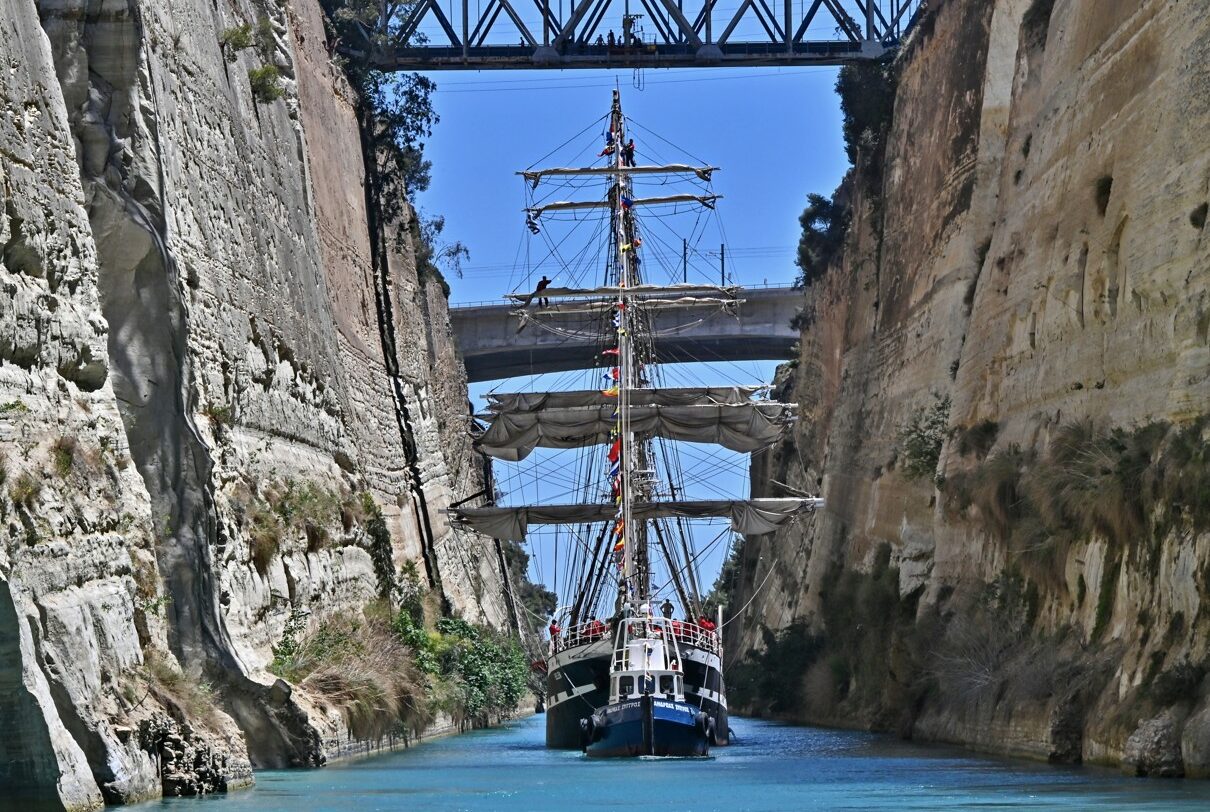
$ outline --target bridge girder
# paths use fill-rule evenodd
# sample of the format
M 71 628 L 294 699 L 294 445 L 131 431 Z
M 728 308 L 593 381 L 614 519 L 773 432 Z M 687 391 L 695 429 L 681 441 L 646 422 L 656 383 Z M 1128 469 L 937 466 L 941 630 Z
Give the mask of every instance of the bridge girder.
M 475 0 L 458 0 L 443 10 L 440 0 L 417 0 L 407 3 L 382 1 L 378 19 L 357 27 L 356 41 L 340 43 L 340 50 L 387 71 L 433 70 L 634 68 L 836 65 L 882 57 L 901 38 L 923 0 L 781 0 L 743 0 L 733 14 L 719 15 L 718 0 L 634 0 L 568 0 L 569 8 L 552 7 L 552 0 Z M 621 34 L 607 43 L 601 31 L 612 6 L 625 3 L 627 13 L 621 15 Z M 501 18 L 508 18 L 515 41 L 504 44 L 491 38 Z M 808 39 L 808 31 L 819 24 L 833 25 L 831 39 Z M 650 32 L 640 20 L 650 20 Z

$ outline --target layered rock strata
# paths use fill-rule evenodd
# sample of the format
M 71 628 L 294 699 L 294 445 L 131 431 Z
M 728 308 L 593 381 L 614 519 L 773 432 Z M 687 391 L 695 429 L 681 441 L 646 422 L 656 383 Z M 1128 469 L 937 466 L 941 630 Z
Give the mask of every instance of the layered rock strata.
M 445 608 L 467 619 L 506 629 L 515 621 L 502 560 L 489 541 L 454 533 L 442 508 L 483 488 L 467 435 L 465 379 L 453 348 L 440 280 L 421 276 L 407 244 L 375 263 L 354 99 L 327 51 L 318 2 L 17 0 L 0 13 L 0 181 L 0 445 L 4 474 L 0 562 L 0 786 L 21 788 L 32 799 L 68 809 L 230 788 L 251 781 L 250 765 L 302 767 L 357 748 L 340 715 L 267 671 L 288 623 L 316 624 L 329 615 L 361 612 L 411 561 Z M 256 99 L 248 73 L 271 63 L 281 75 L 281 99 Z M 258 47 L 235 52 L 221 43 L 223 32 L 245 25 L 258 32 Z M 367 531 L 368 514 L 381 514 L 389 531 L 388 550 Z
M 1141 482 L 1155 482 L 1178 440 L 1205 448 L 1204 416 L 1210 409 L 1210 237 L 1206 229 L 1210 158 L 1200 134 L 1210 123 L 1209 19 L 1206 3 L 1092 3 L 1075 0 L 932 1 L 897 57 L 894 111 L 886 129 L 885 156 L 863 153 L 845 193 L 853 200 L 853 219 L 841 257 L 806 290 L 801 358 L 783 373 L 782 394 L 801 403 L 797 436 L 753 466 L 754 494 L 781 495 L 783 486 L 824 495 L 829 508 L 808 524 L 745 544 L 731 603 L 747 607 L 726 640 L 741 672 L 768 651 L 798 651 L 806 664 L 779 701 L 754 682 L 733 688 L 752 710 L 809 720 L 896 730 L 905 735 L 1054 760 L 1109 762 L 1140 773 L 1200 775 L 1210 770 L 1207 706 L 1202 697 L 1210 594 L 1210 536 L 1171 495 L 1181 484 L 1149 485 L 1148 515 L 1135 518 L 1092 487 L 1058 519 L 1045 513 L 1046 495 L 1026 486 L 1088 471 L 1088 483 L 1123 483 L 1137 461 Z M 924 475 L 910 476 L 909 436 L 923 414 L 941 420 L 940 455 Z M 1204 476 L 1204 456 L 1174 478 Z M 1107 449 L 1117 456 L 1086 465 L 1087 455 Z M 1116 501 L 1133 505 L 1139 495 L 1126 488 Z

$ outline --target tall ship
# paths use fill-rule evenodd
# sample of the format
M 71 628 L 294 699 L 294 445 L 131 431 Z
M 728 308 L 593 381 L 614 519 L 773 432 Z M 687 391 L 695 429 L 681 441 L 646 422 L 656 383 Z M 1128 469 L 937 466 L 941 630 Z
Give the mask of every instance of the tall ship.
M 509 295 L 517 330 L 542 330 L 558 341 L 590 342 L 598 352 L 585 363 L 592 386 L 554 391 L 492 392 L 476 426 L 476 447 L 497 462 L 522 463 L 537 449 L 578 449 L 574 461 L 536 468 L 521 491 L 552 498 L 544 504 L 461 506 L 450 511 L 454 522 L 497 539 L 521 542 L 536 528 L 553 528 L 566 601 L 550 620 L 551 642 L 544 662 L 547 747 L 584 750 L 589 757 L 704 756 L 730 738 L 721 640 L 722 607 L 708 607 L 698 574 L 700 562 L 725 537 L 766 533 L 823 505 L 819 498 L 691 499 L 696 474 L 682 467 L 682 444 L 709 444 L 745 455 L 771 447 L 796 417 L 794 406 L 764 398 L 767 385 L 702 385 L 663 358 L 663 340 L 711 318 L 736 318 L 743 303 L 742 290 L 720 275 L 719 284 L 688 282 L 686 240 L 681 279 L 656 280 L 646 264 L 668 266 L 668 213 L 713 212 L 712 166 L 689 163 L 639 163 L 617 89 L 609 112 L 600 122 L 604 143 L 593 166 L 525 169 L 527 228 L 556 260 L 555 275 L 571 284 L 556 284 L 547 278 Z M 726 520 L 722 533 L 703 546 L 692 526 L 700 519 Z M 579 251 L 573 238 L 581 230 L 595 233 Z M 552 199 L 566 190 L 577 199 Z

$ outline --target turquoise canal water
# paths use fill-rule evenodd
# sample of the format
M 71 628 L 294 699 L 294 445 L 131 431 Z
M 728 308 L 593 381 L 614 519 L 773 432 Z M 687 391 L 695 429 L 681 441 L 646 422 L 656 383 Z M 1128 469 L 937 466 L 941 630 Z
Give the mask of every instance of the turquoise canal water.
M 168 807 L 174 812 L 358 812 L 540 810 L 591 810 L 627 807 L 645 812 L 739 812 L 763 810 L 992 810 L 1015 809 L 1078 810 L 1210 810 L 1210 782 L 1128 778 L 1113 771 L 1041 765 L 984 757 L 953 749 L 909 744 L 881 735 L 788 726 L 743 719 L 731 720 L 739 742 L 703 760 L 589 761 L 578 753 L 547 751 L 543 746 L 543 717 L 535 716 L 500 728 L 439 740 L 407 750 L 310 771 L 273 771 L 258 773 L 256 788 L 210 799 L 177 799 L 135 807 L 142 812 Z

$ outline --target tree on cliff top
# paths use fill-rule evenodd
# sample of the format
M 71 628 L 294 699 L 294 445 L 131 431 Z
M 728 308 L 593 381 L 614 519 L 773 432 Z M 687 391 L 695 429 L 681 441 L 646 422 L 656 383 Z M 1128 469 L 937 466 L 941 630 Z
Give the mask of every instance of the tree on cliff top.
M 438 278 L 448 296 L 448 289 L 437 265 L 441 265 L 461 276 L 461 261 L 469 256 L 469 250 L 460 242 L 447 242 L 439 239 L 444 226 L 444 218 L 413 215 L 408 209 L 409 197 L 428 188 L 431 178 L 431 162 L 424 157 L 425 142 L 440 119 L 432 105 L 432 94 L 436 86 L 432 80 L 417 73 L 386 72 L 374 68 L 367 57 L 374 49 L 399 44 L 399 19 L 411 4 L 373 0 L 322 0 L 328 28 L 328 41 L 356 93 L 367 152 L 374 156 L 376 196 L 380 220 L 384 228 L 393 223 L 397 251 L 403 249 L 405 237 L 411 235 L 420 276 Z M 411 38 L 413 43 L 424 41 L 419 33 Z
M 830 199 L 812 192 L 808 197 L 808 204 L 798 219 L 802 229 L 797 251 L 796 264 L 801 271 L 796 281 L 796 286 L 808 286 L 822 277 L 843 246 L 850 219 L 850 210 L 834 196 Z
M 886 141 L 893 115 L 897 84 L 897 76 L 892 58 L 846 65 L 839 72 L 835 88 L 839 97 L 843 121 L 842 129 L 848 160 L 857 170 L 864 189 L 872 198 L 877 198 L 881 191 L 882 167 Z

